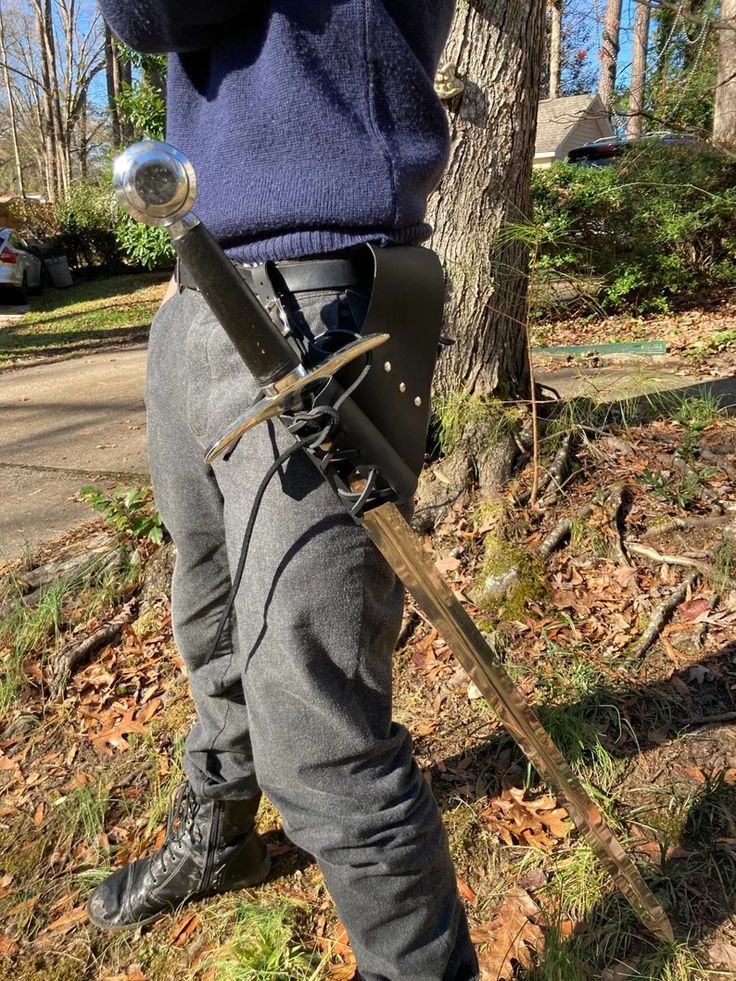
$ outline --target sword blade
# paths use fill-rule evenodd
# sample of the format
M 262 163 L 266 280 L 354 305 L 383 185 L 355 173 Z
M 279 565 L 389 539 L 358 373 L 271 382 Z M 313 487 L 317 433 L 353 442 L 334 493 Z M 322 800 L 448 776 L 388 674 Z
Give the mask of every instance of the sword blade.
M 501 665 L 494 662 L 494 654 L 462 605 L 438 571 L 398 509 L 394 504 L 385 504 L 364 514 L 362 522 L 366 532 L 382 553 L 429 619 L 448 643 L 456 658 L 468 673 L 505 727 L 543 778 L 553 787 L 576 826 L 648 929 L 665 942 L 673 942 L 674 934 L 668 917 L 647 885 L 630 857 L 609 828 L 600 812 L 546 731 L 532 708 Z

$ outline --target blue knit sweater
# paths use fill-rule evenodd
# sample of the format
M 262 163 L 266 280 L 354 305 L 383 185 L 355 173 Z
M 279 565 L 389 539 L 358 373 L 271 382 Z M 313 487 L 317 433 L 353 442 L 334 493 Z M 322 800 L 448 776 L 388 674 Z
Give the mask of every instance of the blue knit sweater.
M 433 77 L 451 23 L 452 0 L 99 0 L 112 30 L 137 50 L 148 52 L 170 52 L 167 139 L 190 157 L 199 178 L 198 214 L 230 254 L 251 262 L 323 253 L 364 241 L 418 243 L 431 231 L 424 221 L 427 196 L 439 179 L 449 151 L 445 113 L 433 90 Z

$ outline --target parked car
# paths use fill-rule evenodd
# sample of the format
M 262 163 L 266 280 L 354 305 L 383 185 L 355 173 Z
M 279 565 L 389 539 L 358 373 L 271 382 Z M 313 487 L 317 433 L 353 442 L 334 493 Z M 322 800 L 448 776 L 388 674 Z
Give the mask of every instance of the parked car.
M 583 166 L 609 166 L 619 162 L 623 153 L 627 148 L 642 142 L 654 142 L 666 145 L 692 145 L 696 142 L 693 137 L 686 134 L 675 134 L 667 132 L 655 132 L 643 136 L 637 140 L 632 140 L 625 138 L 605 137 L 570 150 L 567 157 L 567 162 Z
M 28 245 L 15 230 L 4 228 L 0 231 L 0 302 L 5 303 L 26 304 L 29 291 L 41 291 L 42 261 L 30 251 Z

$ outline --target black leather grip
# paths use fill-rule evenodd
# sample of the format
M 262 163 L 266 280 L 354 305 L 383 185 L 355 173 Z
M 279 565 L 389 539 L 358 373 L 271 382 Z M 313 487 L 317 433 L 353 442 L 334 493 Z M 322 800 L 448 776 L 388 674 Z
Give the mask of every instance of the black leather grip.
M 278 329 L 220 247 L 202 224 L 198 222 L 173 241 L 180 260 L 196 283 L 202 295 L 260 386 L 267 386 L 288 373 L 299 364 L 298 354 Z

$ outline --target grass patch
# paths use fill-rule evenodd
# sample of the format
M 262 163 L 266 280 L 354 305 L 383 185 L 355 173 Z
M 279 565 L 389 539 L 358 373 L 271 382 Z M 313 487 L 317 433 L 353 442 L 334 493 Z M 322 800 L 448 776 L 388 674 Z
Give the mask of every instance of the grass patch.
M 149 325 L 163 295 L 165 276 L 161 274 L 136 274 L 97 279 L 76 285 L 66 290 L 50 290 L 33 302 L 32 309 L 0 332 L 0 363 L 24 359 L 84 351 L 141 337 Z
M 52 638 L 55 647 L 61 632 L 63 603 L 73 587 L 69 580 L 61 580 L 44 589 L 37 606 L 30 608 L 24 604 L 19 596 L 0 623 L 0 647 L 6 648 L 0 667 L 0 720 L 4 717 L 19 695 L 27 680 L 25 669 L 27 657 Z
M 268 907 L 245 901 L 237 906 L 235 923 L 230 928 L 230 942 L 211 960 L 219 981 L 315 981 L 321 976 L 324 961 L 295 941 L 294 921 L 297 908 L 293 905 L 281 905 Z
M 90 842 L 104 830 L 105 815 L 110 801 L 109 790 L 104 781 L 99 777 L 95 783 L 77 787 L 64 796 L 57 799 L 53 805 L 67 837 L 74 842 L 80 841 Z

